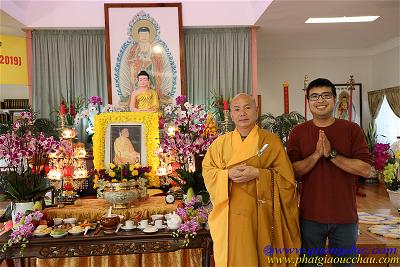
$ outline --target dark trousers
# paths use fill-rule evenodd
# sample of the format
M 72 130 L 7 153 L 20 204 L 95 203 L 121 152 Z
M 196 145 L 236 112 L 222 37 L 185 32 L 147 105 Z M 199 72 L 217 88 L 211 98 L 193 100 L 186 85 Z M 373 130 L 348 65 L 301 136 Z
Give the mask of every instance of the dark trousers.
M 312 221 L 301 219 L 300 222 L 302 246 L 304 254 L 308 257 L 314 257 L 313 263 L 303 263 L 302 266 L 323 266 L 320 264 L 316 264 L 316 257 L 320 257 L 319 260 L 325 256 L 325 252 L 333 257 L 356 257 L 356 244 L 358 236 L 358 224 L 324 224 Z M 342 267 L 347 266 L 355 266 L 355 264 L 342 264 L 333 262 L 331 266 L 338 266 Z M 324 249 L 327 237 L 329 241 L 328 249 Z

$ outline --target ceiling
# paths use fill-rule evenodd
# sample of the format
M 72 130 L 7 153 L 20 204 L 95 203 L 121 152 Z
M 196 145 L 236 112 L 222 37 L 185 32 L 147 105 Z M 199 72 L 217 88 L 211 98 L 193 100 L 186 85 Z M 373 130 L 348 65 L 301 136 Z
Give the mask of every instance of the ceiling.
M 269 56 L 278 55 L 282 56 L 310 51 L 314 54 L 316 50 L 336 51 L 343 50 L 353 53 L 362 50 L 369 49 L 391 40 L 399 47 L 400 37 L 400 0 L 377 0 L 373 1 L 363 0 L 337 0 L 333 1 L 321 0 L 304 1 L 300 0 L 275 0 L 270 4 L 271 0 L 225 1 L 226 0 L 214 1 L 185 0 L 183 1 L 184 26 L 205 26 L 218 25 L 219 27 L 237 25 L 259 25 L 258 36 L 258 54 L 262 56 Z M 23 35 L 21 27 L 43 27 L 50 28 L 77 27 L 76 22 L 82 27 L 104 27 L 103 8 L 104 1 L 87 0 L 79 1 L 68 1 L 0 0 L 1 7 L 0 18 L 2 34 L 10 34 Z M 365 23 L 314 24 L 304 24 L 307 18 L 314 17 L 357 16 L 360 15 L 381 15 L 375 22 Z M 73 18 L 80 9 L 75 7 L 86 7 L 86 14 L 81 22 Z M 171 0 L 157 1 L 145 1 L 140 2 L 177 2 Z M 106 2 L 129 2 L 127 1 L 110 0 Z M 92 10 L 96 11 L 96 17 L 91 14 Z M 69 8 L 76 12 L 65 12 Z M 48 11 L 43 13 L 43 9 Z
M 298 0 L 274 0 L 257 22 L 256 25 L 260 26 L 257 45 L 259 55 L 269 55 L 278 54 L 280 55 L 299 54 L 303 51 L 328 50 L 352 50 L 355 54 L 357 50 L 371 48 L 400 36 L 400 0 L 377 0 L 373 1 L 363 0 L 344 1 L 344 0 L 329 1 L 323 0 L 306 1 Z M 305 24 L 304 22 L 310 17 L 366 16 L 367 15 L 379 15 L 380 17 L 376 21 L 367 23 L 347 23 L 325 24 Z M 400 39 L 397 39 L 397 46 L 400 46 Z

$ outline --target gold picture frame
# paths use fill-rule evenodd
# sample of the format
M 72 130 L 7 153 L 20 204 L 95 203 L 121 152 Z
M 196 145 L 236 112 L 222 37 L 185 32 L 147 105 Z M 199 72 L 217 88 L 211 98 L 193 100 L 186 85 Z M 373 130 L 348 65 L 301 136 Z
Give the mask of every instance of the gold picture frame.
M 93 159 L 95 169 L 109 169 L 109 164 L 112 160 L 110 150 L 114 149 L 111 143 L 112 137 L 112 129 L 115 128 L 127 129 L 141 127 L 141 133 L 138 141 L 140 144 L 140 162 L 142 166 L 151 166 L 153 170 L 156 170 L 159 165 L 159 158 L 154 154 L 159 145 L 158 113 L 152 112 L 111 112 L 95 115 L 94 122 L 93 151 L 94 161 Z

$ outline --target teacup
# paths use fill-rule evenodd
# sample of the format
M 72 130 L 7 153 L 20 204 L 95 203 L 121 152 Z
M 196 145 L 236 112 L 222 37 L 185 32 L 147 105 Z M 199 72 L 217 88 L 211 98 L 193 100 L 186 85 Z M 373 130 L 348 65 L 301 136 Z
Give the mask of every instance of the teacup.
M 62 218 L 54 218 L 53 221 L 54 221 L 54 225 L 57 226 L 62 224 L 63 220 Z
M 154 221 L 158 220 L 162 220 L 164 217 L 164 215 L 160 214 L 153 214 L 155 215 L 151 215 L 151 219 Z
M 146 228 L 148 225 L 148 220 L 141 220 L 139 223 L 140 227 L 142 228 Z
M 163 226 L 162 220 L 155 220 L 154 226 L 157 228 L 162 228 Z
M 126 220 L 125 222 L 125 226 L 128 230 L 129 229 L 136 227 L 134 226 L 134 222 L 131 220 Z

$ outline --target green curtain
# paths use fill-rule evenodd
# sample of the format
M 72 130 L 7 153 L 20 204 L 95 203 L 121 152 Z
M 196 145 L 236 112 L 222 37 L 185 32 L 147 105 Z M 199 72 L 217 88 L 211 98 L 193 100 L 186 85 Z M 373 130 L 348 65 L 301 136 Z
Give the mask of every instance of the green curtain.
M 55 119 L 55 114 L 50 115 L 50 113 L 59 107 L 62 96 L 69 102 L 79 96 L 87 98 L 93 95 L 97 95 L 103 98 L 104 102 L 107 103 L 107 87 L 105 57 L 105 41 L 104 30 L 34 30 L 32 33 L 32 93 L 33 97 L 32 102 L 33 109 L 38 112 L 40 117 Z M 78 127 L 78 131 L 82 136 L 83 131 L 87 126 L 86 121 L 82 127 Z
M 208 104 L 214 92 L 227 98 L 242 92 L 251 93 L 251 39 L 250 28 L 222 28 L 218 29 L 204 28 L 184 28 L 185 38 L 185 70 L 186 88 L 188 99 L 195 104 Z

